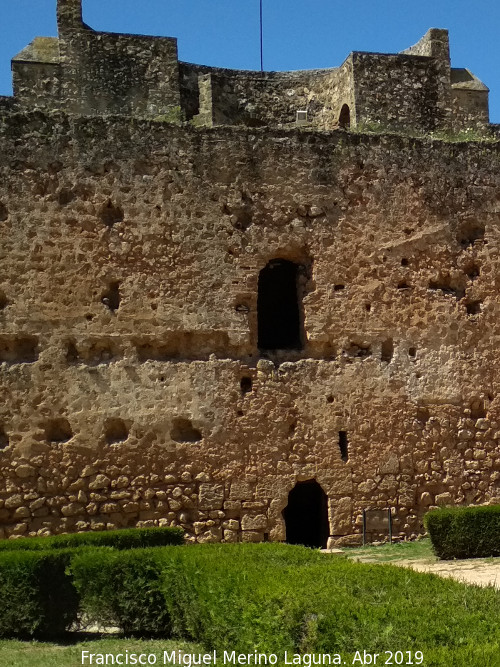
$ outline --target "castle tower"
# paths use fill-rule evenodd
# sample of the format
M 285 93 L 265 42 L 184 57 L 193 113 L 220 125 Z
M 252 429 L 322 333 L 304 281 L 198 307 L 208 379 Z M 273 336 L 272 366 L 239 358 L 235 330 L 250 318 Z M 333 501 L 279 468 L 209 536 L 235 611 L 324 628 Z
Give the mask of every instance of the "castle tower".
M 59 35 L 61 37 L 71 32 L 80 31 L 84 26 L 82 16 L 82 0 L 57 0 L 57 19 Z
M 500 498 L 500 362 L 494 342 L 500 337 L 500 277 L 498 201 L 500 131 L 488 118 L 488 89 L 466 69 L 450 68 L 447 31 L 433 29 L 405 54 L 353 52 L 339 68 L 293 72 L 246 72 L 179 63 L 176 39 L 95 31 L 82 22 L 82 0 L 57 0 L 59 37 L 38 37 L 13 59 L 14 98 L 0 97 L 0 232 L 5 239 L 0 267 L 0 538 L 140 526 L 182 525 L 192 542 L 287 541 L 315 546 L 360 544 L 363 522 L 369 541 L 386 537 L 389 506 L 394 535 L 406 540 L 423 531 L 422 516 L 434 505 L 488 503 Z M 471 141 L 450 141 L 456 131 L 471 130 Z

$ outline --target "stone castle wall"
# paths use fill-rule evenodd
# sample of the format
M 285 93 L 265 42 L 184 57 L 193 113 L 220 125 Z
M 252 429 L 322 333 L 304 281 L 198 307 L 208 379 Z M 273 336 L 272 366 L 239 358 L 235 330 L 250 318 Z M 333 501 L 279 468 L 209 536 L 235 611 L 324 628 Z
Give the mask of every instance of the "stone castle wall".
M 86 117 L 16 110 L 0 103 L 0 229 L 3 241 L 0 274 L 0 520 L 4 537 L 138 525 L 181 525 L 193 541 L 281 540 L 285 537 L 282 513 L 295 482 L 316 478 L 328 495 L 330 543 L 359 541 L 362 510 L 392 507 L 395 535 L 410 537 L 421 533 L 423 512 L 440 503 L 480 503 L 500 500 L 500 412 L 496 342 L 500 334 L 498 309 L 500 179 L 499 144 L 452 144 L 394 136 L 230 128 L 198 129 L 123 117 Z M 305 349 L 261 356 L 257 348 L 257 295 L 259 272 L 276 257 L 300 264 Z M 348 443 L 348 457 L 340 451 L 341 432 Z M 385 532 L 383 525 L 373 527 L 373 537 Z
M 214 125 L 240 125 L 254 127 L 278 125 L 286 127 L 295 125 L 297 111 L 307 111 L 307 124 L 318 129 L 330 129 L 338 125 L 340 111 L 344 103 L 354 108 L 351 58 L 339 68 L 290 72 L 244 72 L 237 70 L 227 70 L 181 63 L 181 103 L 187 119 L 194 118 L 199 124 Z
M 179 77 L 177 53 L 177 43 L 175 39 L 96 32 L 82 29 L 58 38 L 36 38 L 13 62 L 13 74 L 14 94 L 17 100 L 29 107 L 47 110 L 60 110 L 89 115 L 118 114 L 142 117 L 155 117 L 167 113 L 180 106 Z
M 378 126 L 385 130 L 424 134 L 436 130 L 452 131 L 466 129 L 485 130 L 488 123 L 488 88 L 467 70 L 450 69 L 448 31 L 431 28 L 416 45 L 400 54 L 351 53 L 341 66 L 328 69 L 291 72 L 249 72 L 178 63 L 177 39 L 97 32 L 83 24 L 81 0 L 58 0 L 59 38 L 37 38 L 12 60 L 14 93 L 17 100 L 28 107 L 93 116 L 115 114 L 141 118 L 187 121 L 206 126 L 221 125 L 287 127 L 297 125 L 297 112 L 307 112 L 307 119 L 300 120 L 313 130 L 332 130 L 339 126 Z M 341 117 L 344 104 L 349 109 L 349 123 Z
M 353 61 L 357 115 L 369 124 L 373 123 L 396 130 L 429 132 L 450 126 L 450 103 L 443 96 L 439 62 L 431 58 L 414 56 L 366 54 L 356 53 Z

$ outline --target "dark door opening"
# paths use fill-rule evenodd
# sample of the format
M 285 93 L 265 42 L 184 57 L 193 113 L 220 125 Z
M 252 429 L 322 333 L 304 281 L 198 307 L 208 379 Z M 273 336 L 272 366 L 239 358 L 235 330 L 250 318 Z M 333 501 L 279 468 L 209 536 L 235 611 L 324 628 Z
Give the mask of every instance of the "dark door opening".
M 314 480 L 303 482 L 298 482 L 289 494 L 287 506 L 283 512 L 286 528 L 286 542 L 290 544 L 298 544 L 315 548 L 326 548 L 329 531 L 327 496 L 320 485 Z
M 258 349 L 263 350 L 299 350 L 303 348 L 302 337 L 301 314 L 299 306 L 298 285 L 298 265 L 290 261 L 277 259 L 269 262 L 259 275 L 258 290 Z
M 350 110 L 348 105 L 344 104 L 340 112 L 339 120 L 339 124 L 341 128 L 348 129 L 350 128 Z

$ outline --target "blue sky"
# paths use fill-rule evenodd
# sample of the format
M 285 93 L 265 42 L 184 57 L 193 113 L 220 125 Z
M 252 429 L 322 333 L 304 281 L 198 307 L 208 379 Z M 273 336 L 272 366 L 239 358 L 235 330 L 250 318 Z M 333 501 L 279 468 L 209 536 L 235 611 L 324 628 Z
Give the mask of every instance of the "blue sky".
M 397 52 L 415 43 L 429 27 L 448 28 L 450 32 L 452 65 L 456 67 L 467 67 L 490 87 L 490 114 L 492 122 L 500 122 L 500 2 L 495 0 L 358 0 L 264 0 L 265 69 L 274 70 L 300 69 L 338 66 L 352 50 L 387 52 Z M 180 58 L 186 61 L 233 68 L 259 69 L 259 0 L 84 0 L 84 19 L 93 29 L 173 36 L 178 38 Z M 56 35 L 56 0 L 0 0 L 0 94 L 11 94 L 10 59 L 37 35 L 46 36 Z

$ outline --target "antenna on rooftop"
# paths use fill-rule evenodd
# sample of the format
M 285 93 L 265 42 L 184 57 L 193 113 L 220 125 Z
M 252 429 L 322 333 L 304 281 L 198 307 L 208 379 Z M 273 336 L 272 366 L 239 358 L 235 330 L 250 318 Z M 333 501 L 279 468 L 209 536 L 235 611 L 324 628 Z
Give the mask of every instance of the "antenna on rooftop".
M 260 0 L 260 59 L 261 71 L 262 73 L 264 69 L 263 64 L 263 0 Z

